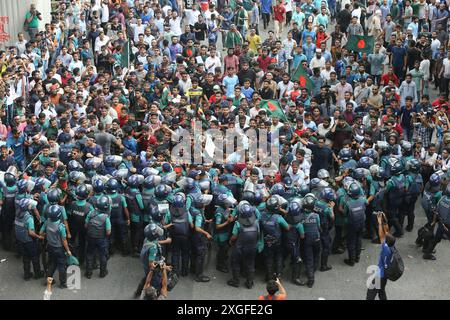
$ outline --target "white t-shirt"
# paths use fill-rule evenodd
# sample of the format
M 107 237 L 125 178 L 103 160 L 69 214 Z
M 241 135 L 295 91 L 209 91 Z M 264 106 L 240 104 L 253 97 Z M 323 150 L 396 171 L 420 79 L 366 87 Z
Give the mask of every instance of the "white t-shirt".
M 201 14 L 202 13 L 198 10 L 189 9 L 185 9 L 185 16 L 186 14 L 188 24 L 193 26 L 194 24 L 198 22 L 198 18 Z
M 175 19 L 170 19 L 169 22 L 170 27 L 174 34 L 175 35 L 179 37 L 182 33 L 181 24 L 181 19 L 182 18 L 178 17 L 174 20 Z
M 450 59 L 446 58 L 443 60 L 444 70 L 444 77 L 448 79 L 450 78 Z
M 221 59 L 220 58 L 216 56 L 213 58 L 210 56 L 206 59 L 205 64 L 205 68 L 207 68 L 208 72 L 214 73 L 215 68 L 218 67 L 222 67 Z
M 139 37 L 138 39 L 139 34 L 144 34 L 144 32 L 146 27 L 147 26 L 143 24 L 139 26 L 137 24 L 133 26 L 134 40 L 135 43 L 139 41 Z

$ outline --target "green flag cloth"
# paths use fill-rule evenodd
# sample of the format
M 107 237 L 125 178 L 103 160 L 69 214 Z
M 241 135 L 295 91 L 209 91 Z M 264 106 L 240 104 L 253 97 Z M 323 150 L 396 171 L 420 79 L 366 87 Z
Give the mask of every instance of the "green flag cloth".
M 311 93 L 313 89 L 314 86 L 309 76 L 303 68 L 302 65 L 299 65 L 293 74 L 291 78 L 292 81 L 298 81 L 301 88 L 305 88 Z
M 269 117 L 278 117 L 282 122 L 287 121 L 287 120 L 286 116 L 279 103 L 277 100 L 262 100 L 260 106 L 262 109 L 266 110 Z
M 124 45 L 124 46 L 121 53 L 121 63 L 120 63 L 122 68 L 129 68 L 130 62 L 130 43 L 128 40 Z
M 346 46 L 347 49 L 356 52 L 358 52 L 373 53 L 374 47 L 374 37 L 372 36 L 364 36 L 354 35 L 349 37 L 349 39 Z

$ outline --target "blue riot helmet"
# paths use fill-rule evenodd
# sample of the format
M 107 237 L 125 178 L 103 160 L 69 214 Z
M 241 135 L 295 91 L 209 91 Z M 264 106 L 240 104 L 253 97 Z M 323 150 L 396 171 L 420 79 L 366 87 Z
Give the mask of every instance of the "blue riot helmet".
M 360 186 L 355 182 L 354 182 L 350 184 L 347 192 L 350 197 L 355 198 L 359 196 L 360 194 Z
M 160 200 L 162 200 L 166 199 L 171 191 L 171 188 L 168 186 L 163 184 L 159 184 L 155 189 L 154 193 L 156 198 Z
M 85 162 L 84 167 L 85 169 L 90 171 L 93 170 L 97 170 L 97 169 L 101 164 L 101 159 L 97 158 L 88 158 Z
M 165 184 L 170 186 L 175 183 L 177 179 L 177 175 L 176 172 L 172 171 L 171 172 L 167 174 L 163 177 L 162 176 L 161 183 L 164 184 Z
M 153 241 L 157 240 L 162 236 L 164 235 L 164 230 L 156 224 L 154 223 L 149 223 L 144 229 L 144 237 L 149 241 Z
M 344 148 L 340 150 L 338 154 L 339 159 L 341 159 L 343 161 L 349 161 L 352 157 L 352 153 L 350 149 L 348 148 Z
M 238 219 L 239 223 L 243 225 L 244 226 L 249 226 L 253 224 L 256 220 L 255 209 L 249 202 L 244 200 L 239 203 L 237 209 Z
M 370 158 L 374 161 L 376 161 L 378 158 L 378 153 L 375 149 L 371 148 L 365 150 L 363 155 Z
M 85 184 L 81 184 L 76 187 L 75 194 L 77 199 L 80 200 L 85 200 L 89 197 L 89 193 L 90 193 L 86 185 Z
M 192 178 L 189 177 L 185 179 L 184 190 L 187 192 L 189 192 L 195 189 L 195 180 Z
M 301 199 L 298 198 L 296 199 L 291 200 L 288 206 L 288 214 L 286 217 L 289 223 L 291 224 L 295 224 L 300 222 L 301 220 L 302 207 L 302 203 Z
M 118 181 L 114 178 L 110 178 L 107 182 L 105 187 L 107 192 L 111 194 L 116 193 L 117 193 L 120 188 L 120 185 Z
M 124 180 L 122 179 L 127 179 L 129 172 L 129 170 L 127 169 L 117 169 L 119 170 L 115 170 L 112 174 L 112 176 L 120 181 Z
M 272 196 L 267 200 L 266 205 L 266 209 L 271 213 L 276 213 L 280 206 L 280 205 L 278 197 Z
M 358 168 L 362 168 L 369 169 L 371 165 L 375 164 L 374 163 L 374 160 L 372 158 L 365 156 L 362 156 L 358 162 Z
M 323 190 L 322 189 L 321 197 L 323 200 L 327 202 L 336 201 L 336 195 L 335 191 L 331 188 L 328 187 Z
M 242 196 L 242 200 L 248 201 L 250 204 L 254 204 L 255 202 L 255 193 L 253 191 L 247 190 L 245 191 L 244 191 Z
M 123 159 L 121 156 L 115 155 L 109 155 L 105 157 L 104 164 L 107 167 L 113 168 L 117 168 L 123 161 Z
M 85 180 L 86 182 L 86 177 L 83 172 L 77 171 L 70 171 L 69 174 L 69 181 L 75 184 L 81 182 L 82 184 Z
M 199 176 L 201 172 L 200 170 L 193 169 L 189 171 L 188 176 L 190 178 L 194 179 L 198 176 Z
M 69 172 L 74 171 L 82 171 L 83 169 L 83 167 L 78 161 L 74 160 L 70 160 L 67 166 L 67 168 Z
M 316 200 L 317 200 L 313 193 L 308 193 L 302 200 L 302 206 L 305 210 L 312 211 L 314 208 Z
M 145 167 L 142 171 L 142 175 L 144 175 L 144 177 L 153 176 L 151 175 L 155 176 L 159 174 L 159 173 L 156 169 L 148 167 Z
M 42 191 L 45 189 L 43 188 L 47 188 L 49 187 L 51 183 L 48 179 L 41 177 L 39 178 L 38 178 L 34 181 L 35 183 L 35 189 Z
M 277 183 L 273 185 L 270 191 L 271 195 L 273 195 L 277 194 L 283 197 L 285 194 L 285 189 L 283 185 L 279 183 Z
M 310 189 L 308 185 L 306 184 L 302 184 L 299 189 L 299 192 L 302 197 L 303 197 L 310 192 Z
M 22 198 L 21 200 L 20 198 L 18 205 L 21 211 L 24 211 L 29 210 L 31 204 L 33 200 L 29 198 Z
M 149 209 L 151 218 L 155 221 L 157 222 L 161 221 L 164 216 L 164 212 L 160 210 L 159 211 L 159 207 L 154 205 L 151 205 Z
M 317 177 L 320 179 L 324 180 L 330 178 L 330 174 L 328 170 L 324 169 L 320 169 L 317 173 Z
M 419 161 L 416 159 L 411 159 L 406 162 L 406 170 L 415 173 L 420 173 L 421 169 L 421 165 Z
M 318 187 L 319 187 L 320 184 L 322 180 L 318 178 L 314 178 L 310 180 L 310 189 L 312 190 Z
M 103 195 L 98 198 L 97 199 L 95 203 L 95 207 L 99 212 L 104 213 L 108 213 L 111 206 L 111 202 L 109 197 L 105 195 Z
M 401 146 L 402 152 L 405 154 L 410 154 L 412 150 L 412 144 L 408 141 L 402 140 L 400 144 Z
M 381 167 L 377 165 L 372 165 L 369 170 L 371 175 L 375 180 L 380 181 L 384 180 L 385 176 L 385 170 Z
M 348 176 L 346 177 L 342 180 L 342 184 L 345 190 L 348 191 L 350 184 L 351 184 L 356 181 L 352 178 L 353 177 Z
M 17 185 L 18 185 L 18 192 L 21 193 L 27 193 L 28 191 L 28 181 L 24 179 L 23 179 L 19 180 L 19 181 Z
M 143 184 L 144 188 L 150 189 L 155 187 L 161 183 L 161 177 L 159 176 L 154 175 L 150 175 L 145 177 Z
M 282 181 L 286 189 L 287 188 L 292 188 L 293 184 L 292 178 L 288 176 L 287 176 L 285 177 L 284 177 Z
M 441 176 L 437 173 L 433 173 L 430 177 L 429 181 L 430 185 L 430 186 L 434 187 L 432 186 L 438 186 L 440 185 L 442 181 Z
M 208 179 L 203 179 L 199 181 L 199 186 L 202 192 L 206 191 L 211 190 L 211 181 Z
M 50 221 L 55 222 L 60 220 L 62 215 L 62 211 L 61 206 L 57 205 L 53 204 L 55 205 L 51 205 L 48 210 L 47 215 L 50 220 Z
M 61 192 L 59 189 L 55 189 L 53 188 L 49 190 L 47 194 L 47 198 L 50 204 L 56 204 L 59 202 L 61 194 Z
M 262 203 L 264 199 L 264 194 L 261 190 L 257 190 L 255 193 L 254 202 L 255 205 L 258 205 Z
M 138 188 L 139 186 L 139 180 L 137 175 L 130 175 L 132 176 L 128 177 L 127 182 L 128 186 L 132 188 Z
M 201 209 L 210 204 L 212 200 L 213 196 L 212 195 L 197 193 L 193 198 L 193 206 L 198 209 Z
M 100 179 L 96 179 L 95 181 L 94 179 L 92 186 L 95 193 L 101 193 L 105 190 L 105 186 L 102 180 Z
M 364 168 L 356 168 L 352 173 L 353 178 L 361 182 L 366 178 L 367 172 Z
M 7 187 L 11 187 L 15 185 L 16 183 L 16 179 L 14 175 L 10 173 L 6 172 L 4 176 L 4 180 Z
M 231 195 L 229 195 L 225 193 L 221 193 L 220 195 L 219 193 L 217 200 L 217 204 L 225 208 L 230 208 L 236 205 L 237 202 L 235 198 Z
M 174 208 L 180 209 L 185 207 L 186 205 L 186 197 L 184 193 L 178 192 L 173 197 L 172 204 Z
M 403 166 L 400 160 L 393 162 L 390 166 L 390 173 L 393 175 L 400 175 L 403 171 Z

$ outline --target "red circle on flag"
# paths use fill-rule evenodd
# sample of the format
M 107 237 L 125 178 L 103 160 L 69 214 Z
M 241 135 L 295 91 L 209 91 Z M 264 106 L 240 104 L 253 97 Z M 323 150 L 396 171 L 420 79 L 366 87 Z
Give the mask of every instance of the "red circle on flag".
M 365 47 L 366 45 L 365 41 L 361 39 L 361 40 L 358 41 L 357 46 L 360 50 L 361 49 Z
M 299 83 L 301 87 L 306 87 L 306 80 L 304 76 L 301 76 L 299 79 Z

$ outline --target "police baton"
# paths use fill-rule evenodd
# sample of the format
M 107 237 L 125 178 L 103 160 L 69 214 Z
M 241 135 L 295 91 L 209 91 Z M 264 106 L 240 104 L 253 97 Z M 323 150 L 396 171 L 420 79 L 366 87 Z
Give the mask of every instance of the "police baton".
M 22 175 L 25 174 L 27 169 L 29 168 L 34 160 L 39 157 L 42 152 L 42 151 L 43 150 L 39 151 L 37 155 L 32 159 L 22 172 L 21 176 Z

